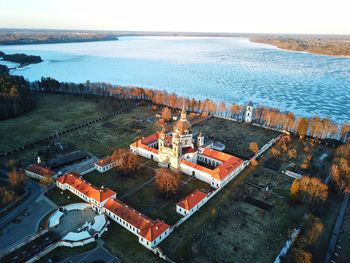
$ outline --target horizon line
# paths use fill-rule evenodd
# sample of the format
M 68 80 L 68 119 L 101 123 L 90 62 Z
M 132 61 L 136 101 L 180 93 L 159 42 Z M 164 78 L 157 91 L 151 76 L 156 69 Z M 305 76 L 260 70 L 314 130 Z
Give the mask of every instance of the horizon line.
M 227 32 L 219 31 L 221 32 L 205 31 L 173 31 L 151 30 L 120 30 L 98 29 L 76 29 L 54 28 L 32 28 L 20 27 L 22 28 L 14 27 L 0 27 L 0 31 L 11 30 L 20 30 L 43 31 L 56 31 L 79 32 L 99 32 L 122 33 L 143 33 L 148 34 L 146 33 L 171 34 L 207 34 L 216 35 L 214 34 L 221 35 L 282 35 L 305 36 L 350 36 L 350 34 L 324 33 L 288 33 L 278 32 L 274 33 L 268 32 Z

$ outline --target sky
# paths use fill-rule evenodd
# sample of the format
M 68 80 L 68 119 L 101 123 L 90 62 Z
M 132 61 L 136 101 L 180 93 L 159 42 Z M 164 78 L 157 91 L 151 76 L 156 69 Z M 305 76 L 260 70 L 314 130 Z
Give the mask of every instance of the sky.
M 315 34 L 350 34 L 350 0 L 344 0 L 249 0 L 123 0 L 0 0 L 0 28 L 23 28 L 56 29 L 116 30 L 131 31 L 170 31 L 203 32 L 266 33 L 292 33 Z

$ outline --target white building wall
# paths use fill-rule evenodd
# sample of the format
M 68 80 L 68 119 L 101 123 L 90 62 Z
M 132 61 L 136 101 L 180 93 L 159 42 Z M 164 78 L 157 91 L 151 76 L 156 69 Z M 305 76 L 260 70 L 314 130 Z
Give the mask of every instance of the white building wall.
M 213 187 L 216 188 L 220 187 L 220 182 L 211 177 L 211 175 L 196 169 L 185 164 L 181 163 L 181 171 L 186 174 L 192 176 L 193 176 L 199 180 L 200 180 L 209 184 Z
M 45 179 L 45 177 L 33 172 L 26 170 L 25 171 L 25 175 L 27 175 L 27 176 L 32 178 L 41 180 Z
M 139 235 L 140 229 L 138 229 L 133 226 L 112 212 L 105 208 L 103 208 L 104 213 L 114 221 L 125 228 L 126 229 L 137 236 L 138 236 L 139 240 L 139 242 L 143 245 L 148 248 L 152 248 L 156 246 L 167 237 L 170 233 L 169 229 L 168 229 L 162 233 L 159 237 L 151 242 Z
M 170 229 L 167 229 L 159 236 L 154 240 L 151 242 L 139 235 L 139 243 L 140 243 L 146 247 L 149 248 L 153 248 L 157 246 L 160 243 L 167 237 L 169 236 L 171 232 Z
M 112 162 L 104 166 L 101 166 L 96 163 L 95 164 L 95 169 L 101 173 L 102 173 L 106 172 L 110 170 L 116 166 L 117 166 L 117 162 L 115 161 L 116 162 Z
M 137 148 L 135 152 L 134 153 L 144 157 L 148 159 L 152 159 L 152 155 L 153 156 L 153 160 L 157 162 L 159 161 L 159 155 L 155 153 L 149 151 L 142 148 Z
M 195 212 L 207 202 L 208 198 L 208 196 L 207 196 L 201 200 L 198 204 L 189 210 L 185 210 L 185 209 L 177 205 L 176 206 L 176 212 L 184 216 L 188 215 L 189 214 L 193 214 Z
M 184 135 L 180 135 L 180 142 L 183 148 L 187 147 L 191 147 L 193 139 L 192 134 L 188 134 Z

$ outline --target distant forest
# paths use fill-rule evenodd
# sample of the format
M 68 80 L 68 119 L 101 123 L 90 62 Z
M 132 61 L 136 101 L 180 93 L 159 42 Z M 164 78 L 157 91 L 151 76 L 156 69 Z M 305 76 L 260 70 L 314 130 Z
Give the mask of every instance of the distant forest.
M 29 111 L 35 107 L 35 102 L 31 95 L 29 87 L 29 82 L 22 77 L 18 76 L 12 76 L 8 74 L 8 69 L 5 65 L 0 65 L 0 120 L 11 118 L 18 116 L 28 111 Z
M 340 36 L 301 36 L 254 36 L 249 39 L 253 42 L 269 44 L 277 47 L 283 49 L 297 51 L 303 51 L 316 54 L 336 56 L 350 56 L 350 37 Z
M 59 43 L 82 42 L 101 41 L 114 40 L 118 40 L 117 34 L 98 32 L 91 32 L 57 31 L 46 31 L 18 30 L 0 30 L 0 45 L 9 45 L 32 44 L 44 44 Z
M 26 66 L 26 65 L 39 63 L 43 61 L 40 56 L 36 56 L 23 54 L 22 53 L 10 54 L 5 54 L 5 53 L 0 51 L 0 58 L 4 59 L 2 60 L 18 63 L 22 66 Z

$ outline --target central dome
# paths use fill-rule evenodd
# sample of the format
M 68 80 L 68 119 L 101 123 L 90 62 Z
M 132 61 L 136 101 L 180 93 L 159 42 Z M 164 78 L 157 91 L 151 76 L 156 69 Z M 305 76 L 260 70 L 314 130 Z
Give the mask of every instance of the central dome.
M 190 122 L 187 120 L 186 111 L 184 107 L 183 108 L 181 112 L 181 116 L 179 121 L 175 124 L 174 129 L 176 131 L 181 135 L 185 134 L 185 131 L 189 131 L 189 133 L 191 129 L 191 125 Z
M 175 132 L 177 130 L 181 135 L 185 134 L 186 129 L 187 130 L 190 131 L 191 127 L 191 124 L 186 120 L 181 120 L 181 119 L 175 124 L 174 128 Z

